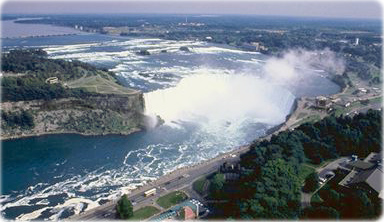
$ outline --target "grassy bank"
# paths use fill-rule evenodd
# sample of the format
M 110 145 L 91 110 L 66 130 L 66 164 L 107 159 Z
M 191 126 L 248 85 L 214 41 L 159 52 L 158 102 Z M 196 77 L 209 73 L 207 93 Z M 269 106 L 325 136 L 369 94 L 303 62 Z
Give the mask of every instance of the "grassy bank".
M 180 191 L 175 191 L 163 196 L 158 198 L 156 202 L 159 205 L 165 209 L 166 209 L 179 203 L 187 199 L 187 195 L 184 192 Z

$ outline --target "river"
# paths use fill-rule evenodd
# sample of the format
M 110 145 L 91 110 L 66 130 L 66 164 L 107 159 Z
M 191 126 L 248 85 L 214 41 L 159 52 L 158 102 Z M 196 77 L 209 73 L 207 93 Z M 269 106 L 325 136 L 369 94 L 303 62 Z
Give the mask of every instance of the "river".
M 51 135 L 2 141 L 2 213 L 5 218 L 14 219 L 61 219 L 96 206 L 116 197 L 138 185 L 145 183 L 180 167 L 197 163 L 209 159 L 247 143 L 265 134 L 266 130 L 283 122 L 290 113 L 295 97 L 333 94 L 339 91 L 339 87 L 323 76 L 327 75 L 321 70 L 292 67 L 293 76 L 277 78 L 264 67 L 273 66 L 269 57 L 256 52 L 246 52 L 228 46 L 196 41 L 176 41 L 142 38 L 133 38 L 83 33 L 77 35 L 3 39 L 3 49 L 18 47 L 40 47 L 47 51 L 51 58 L 72 60 L 77 59 L 116 72 L 121 83 L 144 92 L 147 115 L 159 115 L 166 121 L 162 126 L 126 136 L 110 136 Z M 135 53 L 144 49 L 152 55 L 142 56 Z M 189 47 L 190 52 L 180 51 L 181 46 Z

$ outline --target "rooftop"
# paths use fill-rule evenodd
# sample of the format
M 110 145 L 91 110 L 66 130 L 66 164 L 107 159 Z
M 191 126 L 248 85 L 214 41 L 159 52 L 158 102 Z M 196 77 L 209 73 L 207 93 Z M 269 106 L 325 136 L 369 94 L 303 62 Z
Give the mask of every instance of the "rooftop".
M 348 165 L 353 167 L 353 170 L 338 184 L 349 187 L 351 185 L 362 183 L 366 183 L 370 187 L 382 196 L 382 180 L 383 170 L 381 164 L 378 164 L 381 162 L 382 154 L 380 153 L 371 153 L 363 160 L 357 160 L 349 163 Z
M 348 164 L 351 166 L 357 168 L 361 170 L 366 170 L 373 167 L 374 165 L 373 163 L 367 162 L 360 160 L 355 160 L 357 161 L 352 161 Z
M 379 161 L 381 162 L 382 160 L 382 153 L 375 153 L 373 152 L 369 154 L 364 160 L 364 162 L 368 162 L 375 163 Z

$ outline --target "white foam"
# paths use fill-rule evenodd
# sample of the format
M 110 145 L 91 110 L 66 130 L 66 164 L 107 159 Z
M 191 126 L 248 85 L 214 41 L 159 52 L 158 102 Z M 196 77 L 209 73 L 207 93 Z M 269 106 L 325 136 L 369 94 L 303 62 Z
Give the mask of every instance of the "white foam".
M 66 193 L 68 196 L 63 204 L 55 206 L 50 206 L 52 215 L 50 219 L 58 219 L 65 209 L 74 209 L 76 214 L 82 211 L 85 203 L 89 204 L 86 210 L 96 207 L 101 199 L 116 199 L 123 193 L 128 193 L 137 186 L 145 184 L 157 178 L 161 175 L 187 165 L 194 164 L 213 157 L 222 152 L 228 151 L 245 141 L 244 127 L 255 122 L 273 124 L 282 122 L 289 111 L 293 101 L 293 96 L 283 88 L 257 76 L 241 75 L 233 71 L 220 68 L 208 68 L 203 65 L 194 67 L 174 66 L 164 66 L 164 61 L 158 61 L 161 67 L 146 66 L 146 57 L 135 55 L 138 49 L 146 48 L 152 53 L 159 53 L 164 49 L 170 52 L 180 52 L 179 47 L 184 46 L 190 47 L 193 53 L 218 53 L 223 52 L 241 54 L 258 54 L 238 50 L 222 48 L 214 46 L 203 48 L 208 43 L 188 41 L 176 41 L 156 39 L 132 39 L 132 40 L 62 46 L 48 47 L 49 54 L 53 58 L 76 59 L 83 61 L 114 61 L 120 63 L 111 70 L 128 79 L 142 80 L 146 83 L 159 83 L 170 88 L 156 91 L 145 94 L 147 112 L 160 115 L 166 122 L 166 126 L 172 127 L 179 132 L 188 133 L 182 121 L 191 121 L 198 126 L 198 130 L 193 132 L 182 142 L 175 144 L 152 144 L 132 150 L 128 149 L 121 165 L 113 169 L 106 169 L 102 167 L 84 175 L 76 175 L 53 184 L 49 184 L 31 186 L 28 192 L 19 194 L 15 201 L 1 206 L 2 210 L 14 206 L 29 206 L 31 200 L 38 198 L 46 198 L 52 195 Z M 120 46 L 124 51 L 112 52 L 90 52 L 92 47 Z M 170 77 L 170 82 L 159 82 L 158 77 L 166 73 L 172 73 L 177 77 Z M 21 218 L 37 218 L 43 210 L 19 216 Z M 82 193 L 88 192 L 93 194 L 82 198 Z M 38 204 L 49 204 L 44 199 Z M 253 62 L 258 63 L 257 58 L 251 58 Z M 119 188 L 110 191 L 110 186 Z M 8 196 L 4 196 L 4 200 L 10 200 Z M 62 178 L 60 174 L 54 178 Z M 135 85 L 131 81 L 127 84 Z M 237 55 L 232 57 L 241 57 Z
M 158 115 L 168 123 L 179 120 L 190 121 L 206 121 L 220 123 L 227 122 L 234 123 L 246 117 L 252 117 L 263 123 L 276 124 L 283 122 L 289 111 L 294 98 L 290 92 L 284 89 L 267 82 L 260 78 L 248 75 L 231 75 L 225 74 L 221 75 L 207 74 L 202 74 L 198 75 L 192 75 L 181 80 L 179 84 L 175 87 L 150 92 L 145 94 L 146 108 L 146 113 L 151 114 Z
M 91 43 L 89 44 L 79 44 L 71 45 L 57 46 L 44 48 L 44 52 L 45 50 L 48 54 L 59 53 L 70 53 L 82 51 L 88 50 L 90 47 L 98 45 L 98 43 Z
M 38 218 L 41 214 L 43 212 L 48 209 L 50 209 L 49 207 L 46 207 L 42 208 L 38 210 L 34 211 L 30 213 L 24 214 L 22 214 L 17 217 L 16 216 L 16 220 L 26 221 L 31 220 Z
M 226 52 L 228 53 L 245 54 L 253 54 L 255 55 L 260 54 L 259 52 L 245 51 L 240 50 L 236 49 L 232 49 L 220 47 L 211 46 L 209 47 L 195 47 L 191 49 L 191 51 L 196 53 L 203 54 L 214 54 Z

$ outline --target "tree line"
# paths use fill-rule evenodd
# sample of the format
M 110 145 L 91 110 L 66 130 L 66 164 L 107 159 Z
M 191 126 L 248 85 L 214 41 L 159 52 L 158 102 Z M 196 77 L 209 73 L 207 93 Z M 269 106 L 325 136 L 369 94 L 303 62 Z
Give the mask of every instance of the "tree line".
M 93 66 L 79 61 L 68 61 L 57 59 L 51 59 L 47 58 L 47 53 L 41 49 L 16 49 L 6 53 L 2 53 L 1 66 L 3 72 L 26 74 L 21 76 L 6 76 L 2 77 L 1 85 L 2 87 L 2 97 L 3 101 L 21 101 L 41 99 L 47 100 L 68 97 L 80 97 L 91 93 L 81 89 L 70 89 L 65 87 L 61 84 L 50 84 L 45 82 L 48 77 L 57 77 L 61 81 L 73 80 L 84 76 L 99 75 L 109 75 L 114 76 L 113 73 L 100 70 Z
M 361 157 L 365 157 L 371 152 L 381 152 L 381 124 L 382 112 L 375 110 L 370 110 L 365 114 L 358 114 L 352 117 L 346 116 L 337 117 L 330 116 L 314 123 L 306 123 L 291 131 L 285 131 L 273 136 L 268 140 L 255 141 L 251 146 L 249 151 L 240 156 L 241 171 L 239 179 L 225 182 L 220 189 L 209 193 L 208 201 L 213 210 L 212 218 L 217 219 L 229 218 L 236 219 L 286 219 L 311 218 L 310 209 L 303 213 L 300 207 L 300 191 L 303 187 L 299 177 L 302 163 L 307 162 L 317 164 L 329 159 L 355 154 Z M 366 201 L 364 194 L 354 192 L 352 196 L 348 195 L 343 199 L 338 200 L 342 202 L 352 198 Z M 325 209 L 325 206 L 321 206 L 324 211 L 337 211 L 341 208 Z M 348 210 L 348 204 L 344 202 L 343 212 Z M 364 218 L 364 215 L 355 215 L 356 218 Z M 341 214 L 337 212 L 336 216 Z
M 27 111 L 23 110 L 20 112 L 10 112 L 3 111 L 1 112 L 2 128 L 4 128 L 8 126 L 11 127 L 20 127 L 24 129 L 30 129 L 34 127 L 35 125 L 34 121 L 33 116 L 30 111 Z
M 2 62 L 1 67 L 3 72 L 20 73 L 27 73 L 36 78 L 43 79 L 54 76 L 59 78 L 61 80 L 67 80 L 76 79 L 81 77 L 85 74 L 91 73 L 97 71 L 97 68 L 89 64 L 74 60 L 70 62 L 60 59 L 51 59 L 47 58 L 47 52 L 41 49 L 16 49 L 2 54 Z
M 37 100 L 39 99 L 48 100 L 69 97 L 81 97 L 85 95 L 90 95 L 91 93 L 86 91 L 82 89 L 69 89 L 64 87 L 60 84 L 47 84 L 44 80 L 27 76 L 21 77 L 3 77 L 1 82 L 2 88 L 2 97 L 3 101 L 20 101 Z

